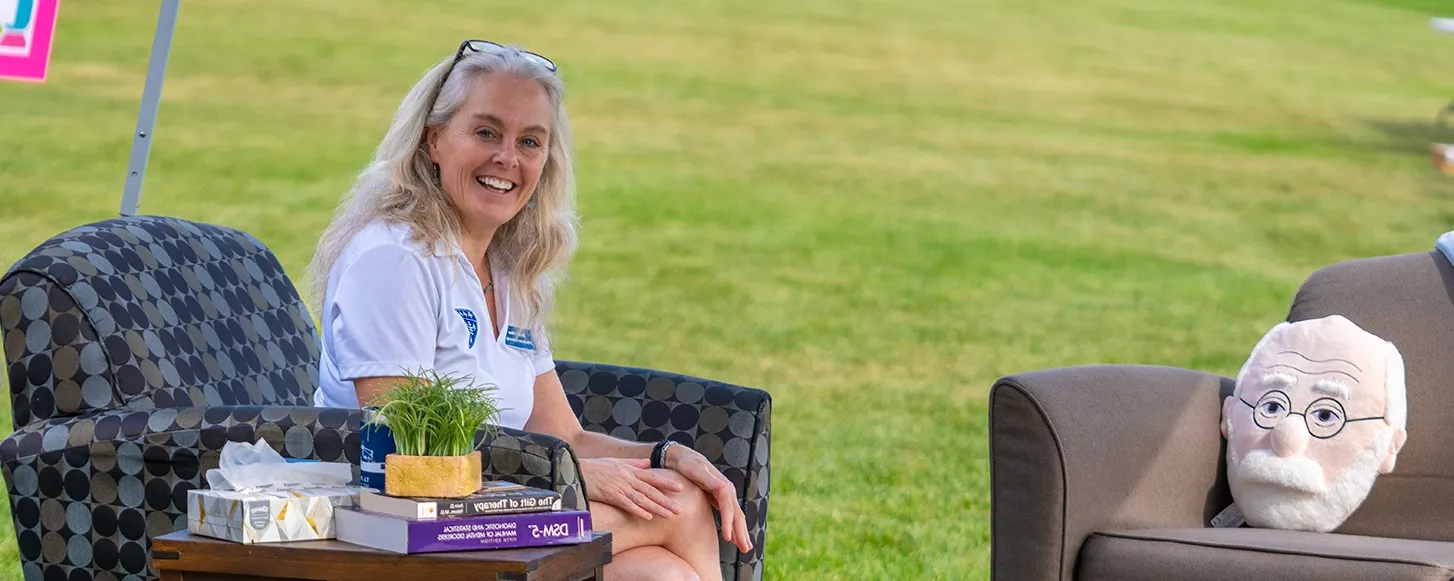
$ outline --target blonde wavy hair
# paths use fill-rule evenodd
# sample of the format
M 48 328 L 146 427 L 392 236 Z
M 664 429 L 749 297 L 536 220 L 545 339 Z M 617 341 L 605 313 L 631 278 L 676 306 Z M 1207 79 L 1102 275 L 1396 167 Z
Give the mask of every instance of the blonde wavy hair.
M 506 270 L 513 282 L 508 290 L 516 322 L 542 330 L 554 303 L 555 288 L 565 280 L 565 268 L 576 248 L 578 219 L 576 213 L 570 127 L 563 105 L 564 87 L 558 75 L 511 48 L 493 48 L 481 51 L 467 51 L 450 72 L 453 54 L 433 66 L 415 85 L 400 104 L 374 158 L 339 204 L 333 220 L 323 233 L 309 267 L 311 303 L 320 317 L 330 274 L 343 249 L 361 229 L 378 220 L 409 226 L 414 240 L 432 251 L 455 242 L 461 231 L 459 213 L 445 191 L 433 181 L 433 163 L 424 147 L 426 130 L 446 125 L 466 100 L 478 77 L 491 72 L 510 73 L 542 84 L 553 108 L 552 132 L 548 140 L 547 159 L 529 205 L 498 229 L 488 249 L 498 265 Z M 440 89 L 431 109 L 430 101 L 436 87 Z M 448 74 L 441 88 L 441 78 Z

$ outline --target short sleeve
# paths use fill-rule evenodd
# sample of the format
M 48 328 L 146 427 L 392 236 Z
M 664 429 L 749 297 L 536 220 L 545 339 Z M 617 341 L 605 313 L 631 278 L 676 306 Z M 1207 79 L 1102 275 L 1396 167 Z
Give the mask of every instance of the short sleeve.
M 339 379 L 349 381 L 363 377 L 404 375 L 405 371 L 432 367 L 437 340 L 439 294 L 423 257 L 411 249 L 396 245 L 380 245 L 364 251 L 343 268 L 334 284 L 328 313 L 331 339 L 330 349 L 339 370 Z
M 534 342 L 535 346 L 535 350 L 532 359 L 535 369 L 535 374 L 539 376 L 555 369 L 555 364 L 551 350 L 548 337 L 543 329 L 538 331 L 538 336 Z

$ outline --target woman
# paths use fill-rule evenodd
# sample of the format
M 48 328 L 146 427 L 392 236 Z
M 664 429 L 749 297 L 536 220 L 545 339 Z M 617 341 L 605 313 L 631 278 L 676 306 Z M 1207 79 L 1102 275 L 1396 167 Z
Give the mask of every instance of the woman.
M 563 86 L 553 63 L 538 55 L 484 41 L 465 41 L 454 56 L 435 65 L 406 96 L 376 154 L 320 241 L 311 269 L 324 337 L 317 405 L 335 407 L 368 405 L 407 369 L 429 368 L 495 385 L 503 409 L 499 425 L 553 435 L 569 443 L 579 456 L 595 527 L 613 533 L 612 579 L 721 579 L 712 508 L 721 514 L 721 537 L 747 552 L 752 547 L 733 486 L 704 456 L 684 446 L 665 445 L 661 468 L 652 468 L 655 444 L 630 442 L 583 430 L 572 411 L 554 367 L 544 327 L 557 281 L 576 246 L 570 131 L 562 103 Z

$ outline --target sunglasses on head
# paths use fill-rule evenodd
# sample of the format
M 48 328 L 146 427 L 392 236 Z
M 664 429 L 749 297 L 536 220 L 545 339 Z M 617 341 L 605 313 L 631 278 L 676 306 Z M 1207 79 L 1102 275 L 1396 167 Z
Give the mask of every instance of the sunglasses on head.
M 434 89 L 429 108 L 425 110 L 431 112 L 442 88 L 454 69 L 467 51 L 476 52 L 498 51 L 507 52 L 513 51 L 553 73 L 557 73 L 558 69 L 555 63 L 549 59 L 539 54 L 502 45 L 491 41 L 474 39 L 462 41 L 447 71 L 438 84 Z
M 467 50 L 472 52 L 501 51 L 512 51 L 517 52 L 528 59 L 554 73 L 558 72 L 556 64 L 548 58 L 535 53 L 506 46 L 490 41 L 474 39 L 464 41 L 460 44 L 450 68 L 451 73 L 453 68 L 461 59 Z M 444 77 L 448 78 L 448 71 Z

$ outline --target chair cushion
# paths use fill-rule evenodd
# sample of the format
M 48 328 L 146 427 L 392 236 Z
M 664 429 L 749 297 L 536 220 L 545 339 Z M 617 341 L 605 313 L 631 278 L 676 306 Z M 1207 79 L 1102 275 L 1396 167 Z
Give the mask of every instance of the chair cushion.
M 1076 579 L 1088 581 L 1112 580 L 1123 581 L 1175 579 L 1185 581 L 1237 579 L 1247 581 L 1264 579 L 1322 581 L 1333 579 L 1426 580 L 1446 581 L 1454 577 L 1454 543 L 1250 528 L 1152 529 L 1093 533 L 1080 553 Z

